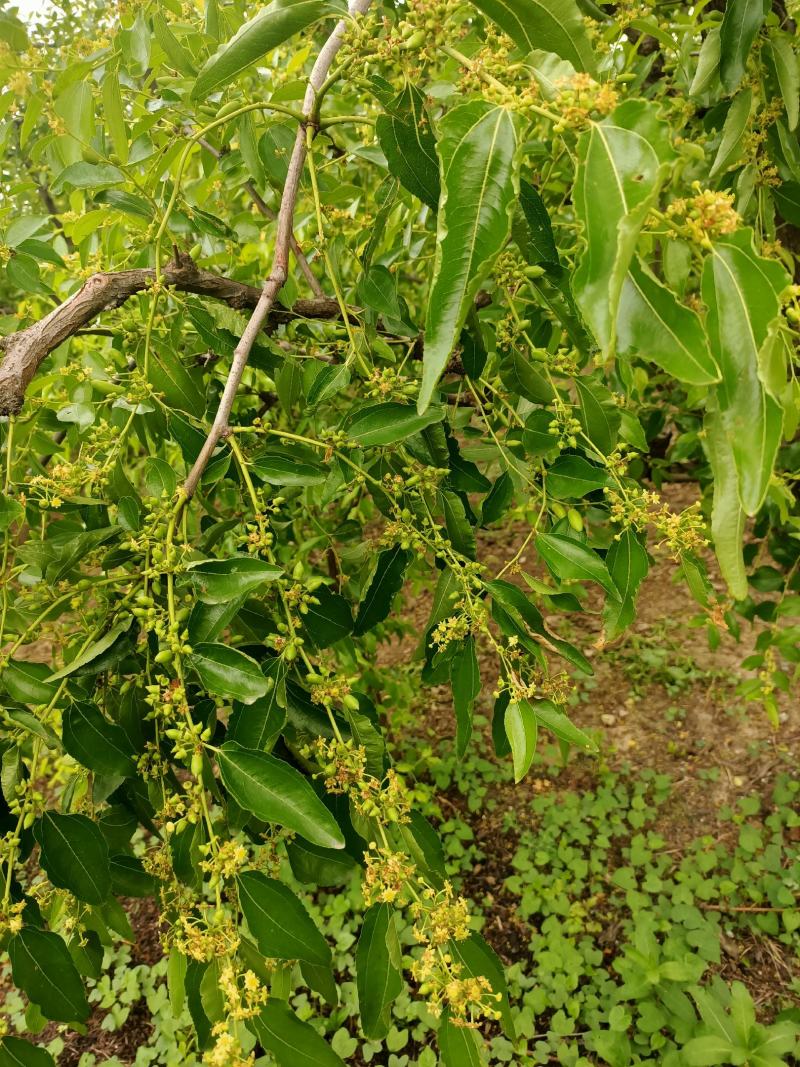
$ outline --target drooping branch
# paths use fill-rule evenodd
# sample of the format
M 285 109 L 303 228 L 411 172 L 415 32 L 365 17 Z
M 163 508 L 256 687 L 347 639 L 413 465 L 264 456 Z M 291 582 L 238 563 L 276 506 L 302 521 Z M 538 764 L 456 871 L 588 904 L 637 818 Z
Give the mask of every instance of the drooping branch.
M 249 322 L 234 352 L 231 366 L 216 415 L 205 442 L 183 486 L 186 501 L 193 496 L 204 472 L 220 440 L 228 434 L 230 414 L 252 346 L 268 317 L 276 299 L 287 278 L 289 249 L 293 232 L 294 212 L 307 152 L 307 128 L 313 122 L 317 108 L 317 97 L 328 75 L 331 66 L 344 41 L 347 22 L 341 19 L 322 47 L 311 72 L 305 94 L 302 111 L 305 121 L 299 126 L 288 168 L 278 215 L 276 240 L 272 268 Z M 351 16 L 365 14 L 372 0 L 349 0 L 348 7 Z
M 16 414 L 21 409 L 27 387 L 46 356 L 68 338 L 78 333 L 101 313 L 118 307 L 135 294 L 146 290 L 154 281 L 155 273 L 152 268 L 115 272 L 102 272 L 91 276 L 78 291 L 41 320 L 22 330 L 0 338 L 0 351 L 6 352 L 0 367 L 0 415 Z M 217 299 L 238 310 L 252 309 L 258 306 L 263 292 L 259 288 L 198 268 L 189 256 L 179 256 L 163 268 L 162 281 L 180 291 Z M 337 301 L 324 298 L 297 301 L 291 310 L 278 306 L 272 307 L 268 319 L 263 320 L 259 328 L 270 328 L 298 317 L 332 319 L 341 313 Z

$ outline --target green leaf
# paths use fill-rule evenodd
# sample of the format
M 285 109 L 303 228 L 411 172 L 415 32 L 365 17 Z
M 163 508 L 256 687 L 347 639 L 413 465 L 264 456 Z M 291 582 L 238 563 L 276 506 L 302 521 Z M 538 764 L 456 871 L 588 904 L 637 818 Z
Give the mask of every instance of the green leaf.
M 507 471 L 501 474 L 494 483 L 490 492 L 483 503 L 481 511 L 481 519 L 482 525 L 486 526 L 498 521 L 508 509 L 514 499 L 514 487 L 512 478 Z
M 104 636 L 94 642 L 77 657 L 61 670 L 49 676 L 48 681 L 58 681 L 73 674 L 84 667 L 88 667 L 96 661 L 103 662 L 102 658 L 107 651 L 111 649 L 118 639 L 129 630 L 133 621 L 133 616 L 129 615 L 126 619 L 112 627 Z
M 561 711 L 550 701 L 538 701 L 532 706 L 538 722 L 567 744 L 592 751 L 596 751 L 596 746 L 590 738 L 570 721 L 565 713 Z
M 13 1036 L 6 1036 L 0 1040 L 0 1067 L 56 1067 L 55 1062 L 50 1054 L 43 1048 L 31 1044 L 27 1041 Z
M 553 399 L 554 393 L 553 386 L 537 368 L 532 358 L 513 348 L 502 360 L 498 369 L 503 384 L 513 393 L 534 403 L 547 404 Z M 548 426 L 551 419 L 548 415 Z M 550 443 L 551 448 L 553 443 L 552 439 Z
M 48 704 L 57 691 L 57 686 L 47 680 L 51 672 L 47 664 L 27 661 L 19 661 L 10 659 L 5 667 L 0 678 L 4 687 L 13 700 L 23 703 L 35 705 Z
M 150 382 L 156 392 L 163 394 L 168 406 L 188 413 L 201 419 L 206 409 L 205 397 L 203 392 L 193 376 L 176 356 L 165 348 L 160 351 L 151 353 L 149 373 Z
M 47 810 L 36 825 L 36 837 L 41 849 L 41 861 L 53 886 L 70 891 L 76 898 L 89 904 L 100 904 L 107 898 L 111 890 L 111 881 L 108 846 L 100 830 L 92 820 L 81 814 L 61 814 Z
M 628 528 L 624 530 L 613 540 L 606 557 L 606 566 L 613 581 L 621 596 L 621 602 L 607 600 L 603 612 L 607 636 L 613 638 L 632 622 L 635 614 L 636 594 L 639 586 L 646 576 L 649 568 L 647 553 L 634 531 Z
M 475 1029 L 457 1024 L 451 1021 L 449 1012 L 445 1011 L 440 1022 L 437 1037 L 444 1067 L 484 1067 L 486 1061 L 482 1049 L 481 1039 Z
M 146 460 L 144 467 L 144 478 L 146 494 L 151 497 L 158 498 L 171 498 L 175 493 L 177 486 L 177 476 L 173 467 L 164 460 L 157 457 L 151 457 Z
M 64 714 L 62 722 L 62 740 L 65 750 L 82 765 L 101 774 L 129 776 L 135 772 L 135 765 L 133 761 L 127 736 L 119 725 L 108 721 L 94 704 L 86 702 L 72 703 Z
M 352 632 L 354 624 L 350 603 L 346 598 L 334 592 L 326 586 L 322 586 L 314 591 L 313 596 L 318 603 L 309 603 L 304 618 L 304 625 L 310 639 L 315 648 L 320 649 L 326 648 L 347 636 Z
M 570 537 L 551 533 L 538 535 L 535 540 L 537 550 L 557 578 L 564 580 L 592 581 L 602 586 L 612 598 L 618 600 L 620 596 L 603 561 L 592 549 Z
M 558 498 L 581 498 L 591 492 L 608 484 L 609 479 L 606 471 L 592 464 L 581 455 L 562 455 L 547 469 L 546 478 L 548 492 Z
M 538 730 L 536 715 L 529 701 L 522 700 L 518 702 L 511 702 L 506 709 L 504 717 L 505 732 L 511 748 L 515 782 L 520 782 L 529 769 L 535 754 Z
M 436 153 L 436 142 L 431 129 L 431 122 L 424 105 L 424 97 L 420 90 L 408 82 L 402 92 L 387 108 L 388 113 L 378 117 L 376 124 L 376 134 L 387 161 L 389 172 L 400 181 L 402 185 L 431 208 L 437 210 L 440 191 L 439 165 Z
M 524 53 L 537 49 L 553 53 L 568 61 L 579 71 L 594 71 L 595 59 L 579 7 L 575 0 L 473 0 L 475 6 L 492 18 Z
M 735 1050 L 735 1046 L 727 1039 L 714 1035 L 708 1035 L 690 1039 L 685 1045 L 683 1051 L 683 1057 L 688 1067 L 709 1067 L 730 1062 L 730 1054 Z
M 343 850 L 326 849 L 315 845 L 300 836 L 296 836 L 286 843 L 287 853 L 294 877 L 302 883 L 312 883 L 319 886 L 336 886 L 348 882 L 358 866 L 353 857 Z
M 244 748 L 232 742 L 227 742 L 218 753 L 218 760 L 223 783 L 240 807 L 266 822 L 273 822 L 299 833 L 313 843 L 328 848 L 344 848 L 344 839 L 334 818 L 318 797 L 306 779 L 290 765 L 268 754 Z
M 464 757 L 472 732 L 472 722 L 473 704 L 480 691 L 481 686 L 480 673 L 474 638 L 469 634 L 459 646 L 451 662 L 450 669 L 450 676 L 457 726 L 456 754 L 460 760 Z
M 514 1022 L 509 1001 L 505 972 L 501 963 L 496 954 L 480 934 L 473 931 L 466 940 L 448 942 L 448 949 L 454 961 L 463 968 L 463 977 L 474 977 L 483 976 L 489 981 L 492 991 L 500 996 L 497 1005 L 500 1012 L 500 1021 L 503 1031 L 510 1040 L 514 1041 L 516 1036 Z
M 367 406 L 347 417 L 341 425 L 350 440 L 363 447 L 383 446 L 397 444 L 442 419 L 443 413 L 440 408 L 432 407 L 420 415 L 414 407 L 396 402 L 387 402 Z
M 356 970 L 359 1008 L 363 1033 L 368 1040 L 375 1041 L 383 1040 L 389 1031 L 392 1022 L 391 1009 L 392 1003 L 405 987 L 402 972 L 402 957 L 392 904 L 378 903 L 371 906 L 366 912 L 356 951 Z
M 312 1026 L 298 1019 L 285 1002 L 276 997 L 271 997 L 258 1015 L 248 1022 L 261 1046 L 274 1056 L 280 1067 L 345 1067 L 342 1060 Z
M 206 691 L 213 696 L 221 696 L 238 700 L 245 704 L 250 704 L 267 693 L 268 685 L 256 661 L 249 656 L 236 649 L 217 643 L 201 643 L 193 647 L 193 652 L 188 658 Z
M 77 969 L 62 938 L 54 933 L 28 926 L 12 937 L 8 945 L 8 952 L 11 960 L 13 981 L 42 1011 L 48 1019 L 61 1022 L 84 1022 L 90 1014 L 90 1007 Z
M 373 576 L 360 604 L 354 625 L 353 632 L 355 636 L 361 636 L 386 618 L 390 612 L 394 598 L 401 588 L 404 582 L 406 570 L 412 559 L 412 553 L 397 545 L 380 553 Z
M 345 5 L 333 0 L 275 0 L 242 25 L 234 37 L 219 48 L 201 68 L 191 94 L 193 100 L 203 100 L 212 92 L 231 83 L 240 73 L 271 50 L 320 19 L 333 15 L 339 17 L 347 13 Z
M 187 76 L 195 76 L 196 69 L 192 59 L 177 39 L 160 11 L 156 11 L 153 15 L 153 28 L 155 37 L 164 52 L 167 59 L 172 68 Z
M 704 444 L 713 472 L 713 498 L 711 518 L 711 528 L 715 554 L 731 596 L 736 600 L 742 600 L 747 596 L 748 586 L 743 554 L 745 521 L 745 514 L 739 499 L 737 471 L 732 446 L 718 411 L 708 411 L 704 424 Z
M 720 73 L 723 86 L 729 93 L 734 91 L 744 75 L 747 61 L 752 45 L 765 17 L 765 6 L 763 0 L 727 0 L 720 32 Z
M 444 517 L 447 537 L 454 549 L 461 554 L 471 559 L 475 559 L 476 547 L 475 534 L 467 516 L 466 508 L 461 497 L 450 489 L 442 488 L 438 494 Z
M 752 230 L 743 230 L 715 243 L 703 269 L 702 294 L 708 308 L 707 327 L 713 352 L 722 372 L 722 381 L 716 390 L 722 421 L 731 444 L 739 482 L 739 497 L 746 514 L 753 515 L 758 511 L 766 495 L 782 433 L 783 411 L 781 404 L 763 384 L 760 354 L 780 309 L 779 295 L 790 281 L 781 263 L 755 255 L 752 245 Z
M 269 687 L 267 694 L 248 706 L 237 704 L 229 720 L 227 739 L 235 742 L 246 748 L 265 751 L 271 747 L 285 724 L 286 714 L 284 689 L 286 672 L 286 663 L 280 656 L 268 660 L 263 672 Z
M 265 583 L 273 581 L 284 573 L 281 568 L 252 556 L 237 556 L 222 560 L 208 560 L 188 564 L 187 574 L 200 600 L 209 604 L 221 604 L 250 593 Z
M 244 916 L 261 952 L 268 958 L 303 961 L 320 966 L 331 966 L 331 954 L 329 946 L 297 896 L 284 884 L 257 871 L 245 871 L 237 877 L 239 900 Z
M 771 191 L 778 211 L 784 220 L 800 227 L 800 182 L 792 181 L 785 181 Z
M 0 532 L 4 532 L 24 516 L 24 509 L 20 503 L 12 497 L 4 493 L 0 493 Z
M 519 146 L 515 120 L 510 111 L 476 99 L 451 109 L 441 121 L 438 146 L 442 184 L 438 215 L 435 268 L 429 299 L 418 410 L 426 412 L 440 377 L 451 355 L 479 287 L 509 235 L 518 189 Z
M 748 88 L 744 88 L 733 100 L 728 110 L 723 126 L 720 144 L 709 174 L 709 178 L 714 178 L 739 160 L 751 109 L 752 99 L 752 91 Z
M 532 265 L 545 264 L 554 267 L 559 266 L 559 258 L 553 234 L 552 225 L 546 208 L 540 195 L 533 185 L 524 179 L 520 179 L 520 194 L 519 201 L 520 209 L 516 214 L 512 226 L 513 237 L 528 263 Z
M 252 458 L 252 466 L 256 474 L 263 480 L 273 485 L 290 486 L 309 486 L 322 484 L 326 479 L 329 472 L 319 464 L 303 459 L 284 451 L 269 449 Z
M 789 37 L 773 32 L 768 46 L 773 62 L 787 117 L 787 125 L 790 131 L 795 131 L 800 117 L 800 67 L 792 41 Z
M 88 189 L 103 188 L 124 183 L 125 175 L 119 168 L 111 164 L 105 163 L 96 164 L 83 161 L 79 161 L 70 164 L 59 173 L 53 183 L 53 192 L 58 194 L 64 191 L 65 185 L 75 189 Z
M 12 13 L 3 10 L 0 14 L 0 40 L 9 45 L 14 52 L 24 52 L 29 46 L 29 40 L 24 23 Z
M 106 125 L 114 151 L 123 165 L 128 162 L 128 136 L 118 78 L 115 71 L 107 71 L 103 79 L 102 91 L 104 112 Z
M 720 369 L 711 353 L 707 336 L 697 313 L 677 300 L 671 291 L 659 282 L 639 260 L 633 258 L 622 290 L 617 321 L 617 350 L 619 354 L 649 359 L 679 381 L 695 385 L 708 385 L 720 381 Z
M 573 279 L 573 289 L 577 303 L 606 355 L 613 353 L 619 300 L 641 227 L 657 195 L 666 174 L 666 164 L 672 157 L 668 128 L 658 117 L 655 104 L 631 99 L 622 104 L 606 119 L 591 126 L 578 140 L 578 168 L 573 194 L 576 217 L 582 223 L 586 245 Z

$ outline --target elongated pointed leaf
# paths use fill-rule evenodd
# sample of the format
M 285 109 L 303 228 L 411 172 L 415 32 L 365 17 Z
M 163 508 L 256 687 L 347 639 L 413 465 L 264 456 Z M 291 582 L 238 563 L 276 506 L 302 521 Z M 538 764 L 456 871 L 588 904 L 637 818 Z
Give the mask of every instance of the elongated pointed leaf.
M 621 596 L 621 602 L 607 600 L 603 612 L 607 635 L 611 638 L 615 636 L 632 622 L 635 612 L 636 595 L 640 584 L 647 575 L 649 567 L 647 553 L 636 534 L 630 529 L 624 529 L 612 543 L 606 557 L 606 564 L 610 575 Z
M 474 638 L 469 634 L 465 639 L 453 658 L 450 669 L 450 676 L 457 726 L 456 752 L 459 759 L 464 757 L 472 732 L 472 718 L 474 702 L 480 691 L 481 684 L 479 667 Z
M 770 328 L 779 311 L 779 295 L 790 280 L 781 264 L 756 255 L 753 250 L 751 230 L 743 230 L 715 243 L 704 267 L 702 282 L 703 299 L 709 308 L 707 326 L 713 352 L 722 372 L 722 381 L 716 390 L 723 424 L 731 444 L 738 477 L 740 501 L 746 513 L 752 515 L 760 508 L 767 490 L 782 432 L 783 413 L 781 404 L 766 388 L 761 378 L 760 351 L 769 336 Z
M 537 719 L 533 708 L 528 701 L 523 700 L 518 702 L 512 701 L 505 710 L 504 723 L 506 736 L 511 749 L 515 782 L 520 782 L 529 769 L 535 754 L 538 731 Z
M 320 19 L 333 15 L 339 17 L 346 13 L 346 4 L 334 0 L 275 0 L 242 26 L 236 34 L 213 54 L 201 69 L 192 92 L 193 99 L 202 100 L 217 89 L 231 83 L 238 74 L 271 50 Z
M 0 1039 L 0 1067 L 55 1067 L 55 1062 L 50 1054 L 43 1048 L 32 1044 L 20 1038 L 9 1036 Z
M 410 551 L 395 546 L 380 553 L 376 569 L 360 605 L 354 625 L 353 634 L 360 636 L 388 617 L 394 598 L 403 585 L 406 570 L 412 558 Z
M 111 890 L 111 879 L 108 847 L 100 830 L 92 820 L 81 814 L 62 814 L 48 810 L 42 816 L 36 828 L 36 836 L 40 846 L 42 863 L 52 884 L 60 888 L 67 889 L 78 899 L 90 904 L 100 904 L 107 898 Z
M 596 749 L 594 742 L 582 731 L 572 723 L 564 712 L 560 710 L 550 701 L 537 701 L 532 706 L 539 724 L 543 725 L 562 741 L 575 746 L 592 751 Z
M 665 164 L 672 156 L 667 128 L 658 118 L 654 104 L 632 100 L 622 104 L 605 121 L 594 123 L 578 142 L 578 169 L 573 197 L 577 219 L 583 224 L 586 245 L 573 280 L 575 299 L 605 353 L 614 349 L 618 306 L 623 285 L 636 245 L 640 229 L 665 176 Z
M 369 908 L 366 912 L 356 952 L 356 966 L 358 997 L 362 1030 L 369 1040 L 382 1040 L 389 1031 L 391 1024 L 391 1005 L 404 988 L 401 951 L 395 923 L 394 910 L 390 904 L 378 903 Z
M 376 123 L 376 134 L 387 161 L 390 174 L 397 178 L 405 188 L 434 210 L 438 207 L 440 188 L 439 165 L 430 119 L 425 108 L 423 93 L 408 82 L 404 89 L 387 109 L 387 114 L 379 116 Z
M 638 260 L 633 259 L 622 290 L 617 321 L 617 349 L 620 355 L 631 354 L 651 360 L 668 373 L 680 381 L 696 385 L 707 385 L 720 381 L 720 369 L 710 351 L 708 339 L 699 316 L 692 310 L 677 300 L 673 293 L 659 282 Z
M 300 1020 L 283 1000 L 271 996 L 259 1015 L 250 1020 L 249 1024 L 262 1047 L 273 1055 L 280 1067 L 346 1067 L 341 1059 L 311 1025 Z
M 581 455 L 561 455 L 547 470 L 547 491 L 557 498 L 581 498 L 591 492 L 608 484 L 608 475 L 605 470 L 592 464 Z
M 740 601 L 747 596 L 747 580 L 743 556 L 743 542 L 745 522 L 745 514 L 739 498 L 737 469 L 731 443 L 727 435 L 719 411 L 707 413 L 704 425 L 705 431 L 704 442 L 714 477 L 711 525 L 715 553 L 722 573 L 732 597 Z
M 240 701 L 245 704 L 251 704 L 267 693 L 269 686 L 256 661 L 246 654 L 222 644 L 212 643 L 202 643 L 193 647 L 193 651 L 189 659 L 203 686 L 210 695 L 228 697 Z
M 201 601 L 208 604 L 222 604 L 251 592 L 266 582 L 272 581 L 284 574 L 281 568 L 251 556 L 235 556 L 224 560 L 206 560 L 189 564 L 188 577 L 194 586 Z
M 331 962 L 330 948 L 303 905 L 294 893 L 284 884 L 257 871 L 244 871 L 237 879 L 240 905 L 249 927 L 262 953 L 268 958 L 303 961 L 320 966 L 329 966 Z
M 519 147 L 515 120 L 509 111 L 482 101 L 474 101 L 452 109 L 441 122 L 438 146 L 442 184 L 438 215 L 436 260 L 426 322 L 422 380 L 417 410 L 424 412 L 430 403 L 436 386 L 456 343 L 478 289 L 508 237 L 518 190 Z
M 443 414 L 440 408 L 432 408 L 420 415 L 413 406 L 393 402 L 370 405 L 357 411 L 345 420 L 342 427 L 346 432 L 350 440 L 363 447 L 370 447 L 396 444 L 414 435 L 427 427 L 441 420 Z
M 720 32 L 720 72 L 723 85 L 728 92 L 732 92 L 738 85 L 744 75 L 747 60 L 757 33 L 764 20 L 765 14 L 765 6 L 762 0 L 727 0 Z
M 266 822 L 273 822 L 295 831 L 314 843 L 327 848 L 344 848 L 344 839 L 334 818 L 318 797 L 307 780 L 294 767 L 270 755 L 243 747 L 228 741 L 218 753 L 218 760 L 223 783 L 240 807 Z
M 611 579 L 604 562 L 591 548 L 569 537 L 559 534 L 539 534 L 535 541 L 537 550 L 558 579 L 566 580 L 586 580 L 595 582 L 603 587 L 612 598 L 619 600 L 619 593 Z
M 110 629 L 107 633 L 92 644 L 61 670 L 51 675 L 47 681 L 57 681 L 73 674 L 84 667 L 88 667 L 96 661 L 103 661 L 104 653 L 108 652 L 122 634 L 129 630 L 133 621 L 133 616 L 128 616 L 127 618 Z
M 497 23 L 512 39 L 519 48 L 526 53 L 536 49 L 554 53 L 569 62 L 579 71 L 592 71 L 595 67 L 595 60 L 578 4 L 573 0 L 473 0 L 474 4 Z
M 307 486 L 323 484 L 328 475 L 328 471 L 318 463 L 299 458 L 287 452 L 282 452 L 276 449 L 270 449 L 253 458 L 253 468 L 258 476 L 270 484 L 284 486 Z
M 128 738 L 124 731 L 118 724 L 110 722 L 95 705 L 86 702 L 72 703 L 64 714 L 62 722 L 62 739 L 65 750 L 86 768 L 104 774 L 129 776 L 134 773 L 135 767 Z
M 437 1035 L 440 1050 L 444 1067 L 483 1067 L 486 1061 L 482 1051 L 482 1041 L 475 1029 L 456 1024 L 451 1019 L 447 1011 L 442 1016 Z
M 32 1002 L 38 1005 L 47 1018 L 62 1022 L 85 1021 L 91 1012 L 79 973 L 62 938 L 56 934 L 27 925 L 9 941 L 8 950 L 11 961 L 14 984 L 25 992 Z

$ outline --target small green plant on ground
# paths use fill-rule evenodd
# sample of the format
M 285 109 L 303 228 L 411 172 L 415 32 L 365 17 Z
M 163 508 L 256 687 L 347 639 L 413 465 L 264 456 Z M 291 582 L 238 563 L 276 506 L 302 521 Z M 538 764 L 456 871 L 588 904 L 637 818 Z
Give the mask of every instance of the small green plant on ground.
M 412 650 L 422 686 L 452 693 L 457 759 L 468 760 L 478 704 L 491 694 L 493 747 L 522 784 L 542 744 L 596 754 L 595 739 L 573 721 L 576 681 L 594 672 L 586 641 L 562 638 L 552 616 L 597 614 L 596 651 L 632 626 L 642 585 L 661 558 L 690 592 L 711 643 L 753 629 L 754 698 L 777 725 L 780 700 L 797 674 L 800 538 L 794 489 L 798 468 L 800 288 L 796 285 L 800 101 L 793 3 L 597 4 L 590 0 L 276 0 L 252 8 L 242 0 L 79 0 L 24 21 L 8 0 L 0 0 L 0 261 L 0 537 L 0 689 L 0 943 L 34 1031 L 46 1020 L 66 1032 L 90 1025 L 113 941 L 135 937 L 124 901 L 144 897 L 158 906 L 171 1002 L 192 1019 L 194 1053 L 207 1066 L 339 1067 L 359 1043 L 396 1042 L 396 1016 L 411 995 L 430 1048 L 449 1067 L 480 1063 L 485 1038 L 514 1051 L 519 1044 L 505 970 L 480 928 L 481 897 L 454 884 L 416 788 L 393 767 L 385 738 L 383 646 L 414 589 L 426 595 Z M 589 1022 L 596 1056 L 670 1055 L 682 1042 L 723 1037 L 683 1030 L 705 957 L 643 919 L 616 960 L 664 981 L 678 1006 L 646 1043 L 628 999 Z M 297 885 L 335 886 L 360 885 L 355 967 L 358 1030 L 338 984 L 330 930 Z M 737 986 L 732 987 L 723 1055 L 741 1057 L 788 1041 L 785 1030 L 759 1031 Z M 656 857 L 640 882 L 634 857 L 659 851 L 647 837 L 617 842 L 633 854 L 612 870 L 633 901 L 673 875 Z M 5 1059 L 51 1063 L 40 1045 L 0 1035 Z M 566 914 L 546 915 L 568 940 L 588 901 L 570 896 Z M 692 680 L 651 651 L 647 668 L 679 690 Z M 487 551 L 487 532 L 512 540 L 521 514 L 525 535 L 501 561 Z M 691 476 L 698 498 L 673 508 L 664 484 Z M 486 847 L 455 821 L 451 829 L 465 863 Z M 551 1026 L 566 1035 L 575 1018 L 554 989 Z M 778 890 L 744 866 L 768 902 Z M 490 792 L 486 782 L 471 791 L 470 811 Z M 561 900 L 572 873 L 548 887 Z

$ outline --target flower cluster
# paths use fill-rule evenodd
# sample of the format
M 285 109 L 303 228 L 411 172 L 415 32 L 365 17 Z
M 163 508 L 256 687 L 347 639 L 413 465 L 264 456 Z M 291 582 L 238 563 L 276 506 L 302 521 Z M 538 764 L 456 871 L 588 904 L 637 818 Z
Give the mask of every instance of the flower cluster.
M 681 225 L 688 239 L 700 245 L 707 245 L 711 238 L 728 235 L 736 231 L 742 221 L 734 207 L 734 195 L 728 192 L 702 189 L 698 181 L 692 184 L 695 191 L 694 197 L 676 199 L 666 207 L 666 216 Z
M 568 128 L 579 129 L 585 126 L 592 114 L 607 115 L 614 110 L 619 101 L 617 90 L 608 82 L 599 84 L 587 73 L 577 73 L 568 79 L 560 80 L 557 84 L 558 95 L 556 104 L 561 119 L 555 128 L 555 132 L 561 132 Z
M 665 547 L 676 561 L 684 554 L 698 552 L 708 544 L 705 534 L 705 522 L 700 511 L 700 503 L 696 502 L 679 513 L 673 512 L 657 493 L 647 491 L 639 487 L 627 487 L 623 489 L 607 487 L 604 491 L 610 506 L 611 519 L 625 528 L 642 530 L 650 525 L 661 537 L 660 547 Z

